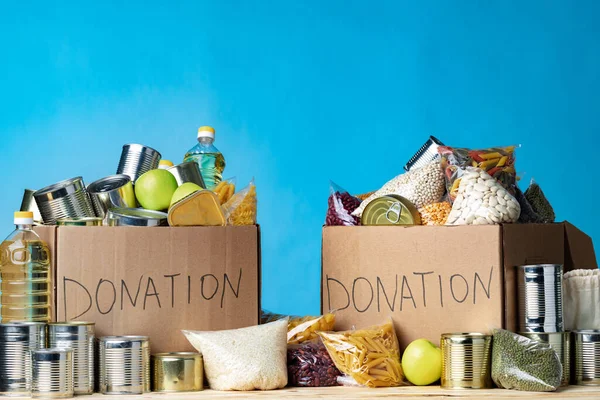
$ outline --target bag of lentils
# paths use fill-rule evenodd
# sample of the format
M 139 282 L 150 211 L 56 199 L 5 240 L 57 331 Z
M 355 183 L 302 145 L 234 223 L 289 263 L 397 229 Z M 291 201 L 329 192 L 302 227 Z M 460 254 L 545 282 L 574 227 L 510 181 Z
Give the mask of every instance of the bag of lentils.
M 492 368 L 491 372 L 494 383 L 500 388 L 539 392 L 554 391 L 561 385 L 562 377 L 562 365 L 555 350 L 547 343 L 538 342 L 506 330 L 496 329 L 493 334 L 492 359 Z

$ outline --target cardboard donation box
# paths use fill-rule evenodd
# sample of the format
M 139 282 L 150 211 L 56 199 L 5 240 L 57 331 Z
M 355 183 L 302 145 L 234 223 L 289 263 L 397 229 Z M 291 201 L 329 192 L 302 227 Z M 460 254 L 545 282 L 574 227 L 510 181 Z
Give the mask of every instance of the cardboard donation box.
M 564 271 L 583 268 L 598 268 L 591 238 L 567 222 L 556 224 L 528 224 L 469 226 L 362 226 L 355 227 L 331 226 L 323 228 L 322 261 L 322 312 L 336 310 L 336 330 L 359 328 L 382 323 L 388 316 L 393 319 L 397 335 L 402 347 L 419 338 L 426 338 L 438 344 L 442 333 L 457 332 L 489 332 L 491 328 L 500 327 L 515 331 L 517 319 L 517 287 L 515 266 L 541 263 L 564 264 Z
M 231 329 L 255 325 L 259 322 L 260 300 L 259 228 L 255 226 L 240 227 L 56 227 L 56 306 L 57 320 L 82 320 L 96 322 L 96 336 L 113 335 L 149 335 L 152 352 L 189 351 L 194 350 L 180 331 L 184 329 L 195 330 L 212 330 Z

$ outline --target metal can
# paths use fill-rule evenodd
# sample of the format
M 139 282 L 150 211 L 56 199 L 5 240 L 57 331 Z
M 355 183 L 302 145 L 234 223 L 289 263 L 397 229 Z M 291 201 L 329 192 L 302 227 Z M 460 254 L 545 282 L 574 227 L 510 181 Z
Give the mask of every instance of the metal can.
M 405 170 L 408 171 L 420 168 L 437 159 L 440 158 L 438 151 L 439 146 L 443 146 L 443 143 L 433 136 L 430 136 L 427 142 L 418 150 L 416 154 L 411 157 L 404 167 Z
M 99 338 L 99 388 L 101 393 L 106 394 L 140 394 L 150 392 L 150 348 L 148 336 L 107 336 Z
M 83 181 L 81 177 L 71 178 L 35 191 L 33 195 L 45 224 L 55 225 L 57 219 L 67 217 L 95 217 L 91 202 Z
M 362 215 L 361 220 L 361 225 L 420 225 L 421 221 L 420 214 L 414 205 L 402 196 L 392 194 L 377 198 L 370 202 L 365 208 Z
M 13 322 L 9 323 L 0 324 L 0 396 L 27 395 L 31 390 L 31 364 L 30 351 L 40 349 L 46 347 L 46 324 L 39 322 Z
M 563 296 L 562 292 L 563 280 L 563 266 L 556 264 L 540 264 L 538 265 L 525 265 L 517 267 L 517 275 L 519 302 L 519 312 L 518 329 L 522 332 L 536 332 L 551 333 L 564 331 L 563 318 Z
M 35 201 L 33 197 L 34 190 L 29 189 L 25 189 L 24 192 L 22 202 L 20 207 L 20 211 L 29 211 L 33 212 L 34 216 L 34 222 L 39 224 L 44 223 L 39 210 Z
M 164 226 L 168 225 L 168 214 L 162 212 L 149 210 L 138 208 L 113 208 L 108 211 L 107 218 L 107 222 L 109 226 L 142 226 L 146 227 L 157 226 Z
M 600 330 L 580 330 L 573 332 L 574 338 L 575 385 L 581 385 L 600 386 Z
M 491 364 L 491 348 L 492 336 L 480 333 L 447 333 L 442 335 L 441 340 L 442 363 L 441 384 L 441 388 L 458 389 L 483 389 L 492 387 L 490 362 Z
M 73 385 L 75 394 L 92 394 L 94 390 L 94 355 L 95 323 L 91 322 L 77 321 L 63 322 L 50 323 L 48 326 L 48 343 L 50 348 L 68 348 L 73 349 L 73 368 L 74 374 Z
M 170 353 L 160 353 L 152 355 L 152 390 L 158 392 L 180 392 L 201 391 L 203 388 L 203 362 L 202 355 L 198 353 L 188 352 L 174 352 Z
M 157 169 L 162 155 L 157 151 L 149 147 L 139 144 L 126 144 L 123 147 L 120 159 L 116 173 L 128 175 L 133 183 L 143 174 L 148 171 L 153 169 Z
M 31 351 L 32 369 L 32 387 L 31 394 L 33 398 L 70 398 L 74 396 L 73 367 L 73 349 L 67 348 L 48 348 L 35 350 Z
M 56 225 L 61 226 L 102 226 L 102 219 L 98 217 L 84 217 L 80 218 L 60 218 L 56 220 Z
M 571 336 L 570 332 L 544 333 L 523 332 L 519 334 L 536 341 L 549 344 L 554 349 L 558 356 L 563 368 L 563 377 L 561 386 L 568 386 L 570 381 L 571 372 Z
M 195 183 L 205 190 L 206 186 L 201 174 L 199 166 L 196 161 L 188 161 L 169 168 L 166 170 L 169 172 L 176 178 L 178 185 L 188 182 Z
M 131 179 L 128 175 L 122 174 L 118 175 L 112 175 L 98 180 L 88 185 L 87 189 L 91 199 L 96 215 L 101 218 L 105 218 L 109 209 L 114 207 L 135 208 L 137 205 L 136 199 Z

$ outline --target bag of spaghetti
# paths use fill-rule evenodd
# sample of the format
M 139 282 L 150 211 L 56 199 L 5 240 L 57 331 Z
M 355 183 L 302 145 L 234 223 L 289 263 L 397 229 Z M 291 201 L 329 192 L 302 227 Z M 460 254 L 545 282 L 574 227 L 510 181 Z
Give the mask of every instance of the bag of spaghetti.
M 253 179 L 248 186 L 236 193 L 222 206 L 227 220 L 227 224 L 236 226 L 245 225 L 255 225 L 257 216 L 257 208 L 256 187 Z
M 371 387 L 386 387 L 399 386 L 405 384 L 403 372 L 401 367 L 399 345 L 391 319 L 388 319 L 384 324 L 370 327 L 365 329 L 339 332 L 317 332 L 322 340 L 337 368 L 344 374 L 360 385 Z

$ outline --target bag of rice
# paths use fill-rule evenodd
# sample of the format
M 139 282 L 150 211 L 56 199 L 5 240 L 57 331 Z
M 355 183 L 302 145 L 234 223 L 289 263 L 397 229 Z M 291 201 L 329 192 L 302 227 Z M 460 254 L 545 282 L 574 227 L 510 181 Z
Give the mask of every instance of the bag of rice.
M 237 390 L 244 391 L 257 389 L 262 390 L 271 390 L 285 387 L 288 381 L 287 370 L 287 332 L 288 322 L 286 318 L 271 323 L 239 329 L 208 332 L 191 331 L 183 330 L 184 334 L 189 341 L 203 356 L 205 373 L 210 387 L 216 390 Z

